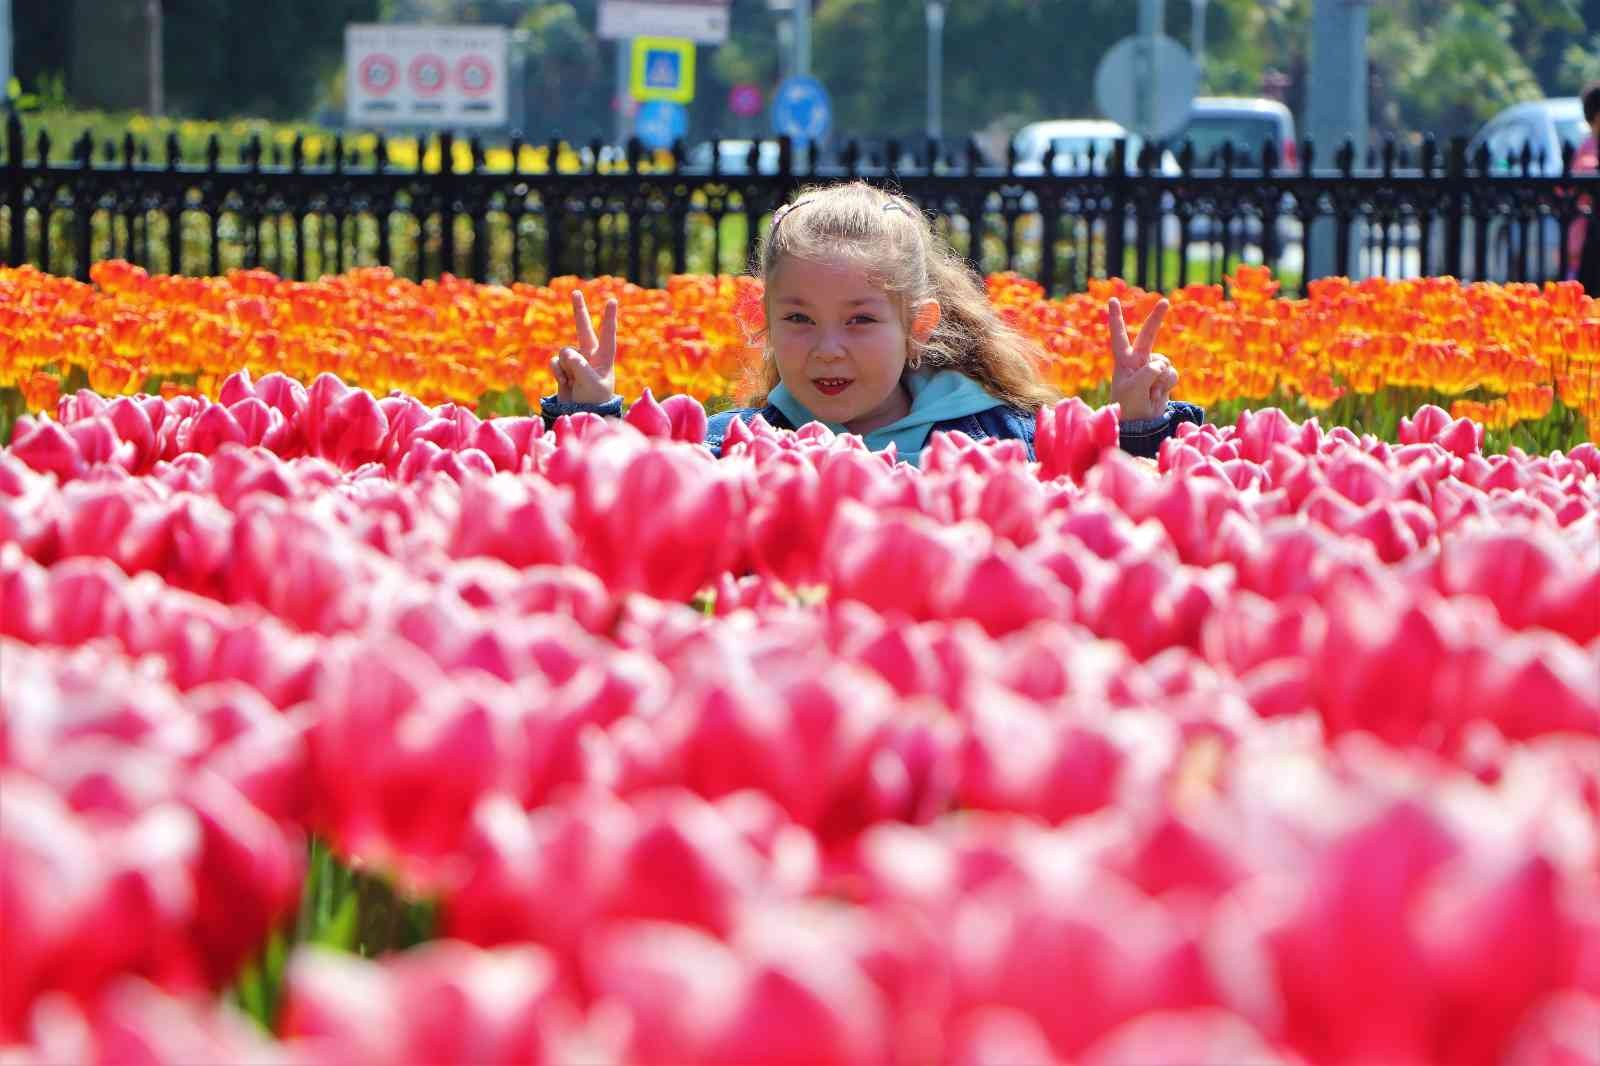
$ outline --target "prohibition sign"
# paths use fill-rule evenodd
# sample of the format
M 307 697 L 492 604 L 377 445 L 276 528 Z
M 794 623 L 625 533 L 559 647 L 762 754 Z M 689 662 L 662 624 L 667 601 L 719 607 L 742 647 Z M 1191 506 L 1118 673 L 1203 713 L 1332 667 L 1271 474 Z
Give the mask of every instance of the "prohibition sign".
M 359 66 L 359 78 L 361 86 L 372 95 L 381 96 L 391 91 L 399 81 L 398 65 L 393 57 L 380 53 L 375 53 L 364 57 Z
M 415 57 L 409 65 L 408 74 L 412 86 L 419 95 L 429 96 L 437 94 L 445 87 L 447 78 L 447 67 L 444 59 L 437 55 L 429 53 L 424 53 Z
M 493 88 L 493 68 L 487 59 L 478 55 L 468 55 L 458 61 L 455 73 L 456 81 L 462 92 L 470 96 L 483 96 Z

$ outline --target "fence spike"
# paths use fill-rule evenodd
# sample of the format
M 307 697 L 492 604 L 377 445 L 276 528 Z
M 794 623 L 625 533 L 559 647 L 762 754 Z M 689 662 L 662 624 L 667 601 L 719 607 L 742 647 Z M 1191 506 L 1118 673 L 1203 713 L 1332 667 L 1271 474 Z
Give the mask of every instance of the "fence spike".
M 41 166 L 48 165 L 51 143 L 51 139 L 47 130 L 41 129 L 36 141 L 38 158 Z
M 1336 164 L 1342 172 L 1345 177 L 1350 177 L 1353 173 L 1356 151 L 1353 139 L 1347 135 L 1342 142 L 1336 156 Z
M 332 151 L 332 168 L 334 173 L 339 173 L 343 171 L 345 160 L 345 148 L 342 134 L 336 134 Z
M 1437 159 L 1438 151 L 1437 143 L 1433 134 L 1429 133 L 1424 136 L 1421 149 L 1421 168 L 1425 177 L 1432 176 Z
M 169 132 L 166 138 L 165 147 L 168 170 L 175 170 L 182 161 L 182 149 L 176 132 Z
M 218 170 L 221 156 L 221 143 L 217 134 L 213 132 L 208 139 L 206 151 L 206 160 L 208 169 L 212 171 Z
M 1301 165 L 1301 176 L 1311 176 L 1315 147 L 1314 142 L 1308 135 L 1301 139 L 1299 150 L 1299 154 Z
M 18 114 L 14 111 L 8 115 L 6 126 L 7 154 L 8 165 L 19 168 L 24 162 L 24 133 L 22 123 Z

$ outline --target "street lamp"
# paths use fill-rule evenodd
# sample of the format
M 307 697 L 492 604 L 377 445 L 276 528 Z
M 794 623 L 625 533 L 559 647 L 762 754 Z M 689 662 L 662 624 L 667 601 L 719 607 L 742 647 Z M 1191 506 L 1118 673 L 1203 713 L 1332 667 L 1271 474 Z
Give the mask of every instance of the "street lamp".
M 1204 84 L 1205 22 L 1208 0 L 1191 0 L 1192 15 L 1191 26 L 1191 37 L 1193 57 L 1197 68 L 1201 71 L 1202 85 Z
M 780 80 L 785 80 L 789 75 L 810 75 L 811 47 L 810 18 L 812 0 L 767 0 L 768 7 L 778 18 L 780 66 L 788 68 Z
M 926 0 L 925 14 L 928 33 L 927 56 L 927 137 L 936 142 L 942 140 L 942 38 L 945 20 L 946 0 Z

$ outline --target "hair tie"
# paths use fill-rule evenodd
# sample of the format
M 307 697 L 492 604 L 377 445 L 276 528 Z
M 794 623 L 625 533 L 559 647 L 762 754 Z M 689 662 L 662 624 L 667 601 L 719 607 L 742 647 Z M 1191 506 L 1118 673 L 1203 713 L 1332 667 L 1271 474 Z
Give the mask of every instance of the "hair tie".
M 896 201 L 892 200 L 888 200 L 883 203 L 882 208 L 883 212 L 894 211 L 898 211 L 902 213 L 910 214 L 903 205 Z
M 806 198 L 798 201 L 782 205 L 774 211 L 773 216 L 772 229 L 775 230 L 784 218 L 792 211 L 811 202 L 810 198 Z

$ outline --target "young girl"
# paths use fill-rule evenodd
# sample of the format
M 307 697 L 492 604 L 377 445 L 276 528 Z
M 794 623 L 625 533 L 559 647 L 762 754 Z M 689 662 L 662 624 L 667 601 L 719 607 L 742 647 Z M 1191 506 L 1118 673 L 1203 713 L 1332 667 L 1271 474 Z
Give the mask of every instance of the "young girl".
M 806 189 L 777 211 L 758 254 L 765 309 L 764 358 L 744 390 L 744 406 L 711 417 L 706 442 L 718 455 L 731 419 L 761 416 L 776 428 L 793 429 L 812 421 L 862 436 L 873 451 L 895 444 L 898 458 L 915 463 L 933 431 L 958 430 L 973 438 L 1020 438 L 1032 459 L 1036 411 L 1061 396 L 1037 377 L 1041 350 L 1005 323 L 988 300 L 980 276 L 935 235 L 925 215 L 907 198 L 858 182 Z M 1165 356 L 1151 351 L 1168 303 L 1162 299 L 1131 344 L 1115 297 L 1108 305 L 1114 363 L 1112 399 L 1121 404 L 1121 447 L 1135 455 L 1152 456 L 1179 421 L 1202 421 L 1201 408 L 1168 400 L 1179 375 Z M 547 420 L 576 411 L 620 415 L 622 400 L 614 393 L 617 302 L 608 300 L 597 337 L 582 294 L 575 290 L 573 303 L 579 346 L 563 349 L 552 361 L 559 395 L 545 398 L 540 409 Z

